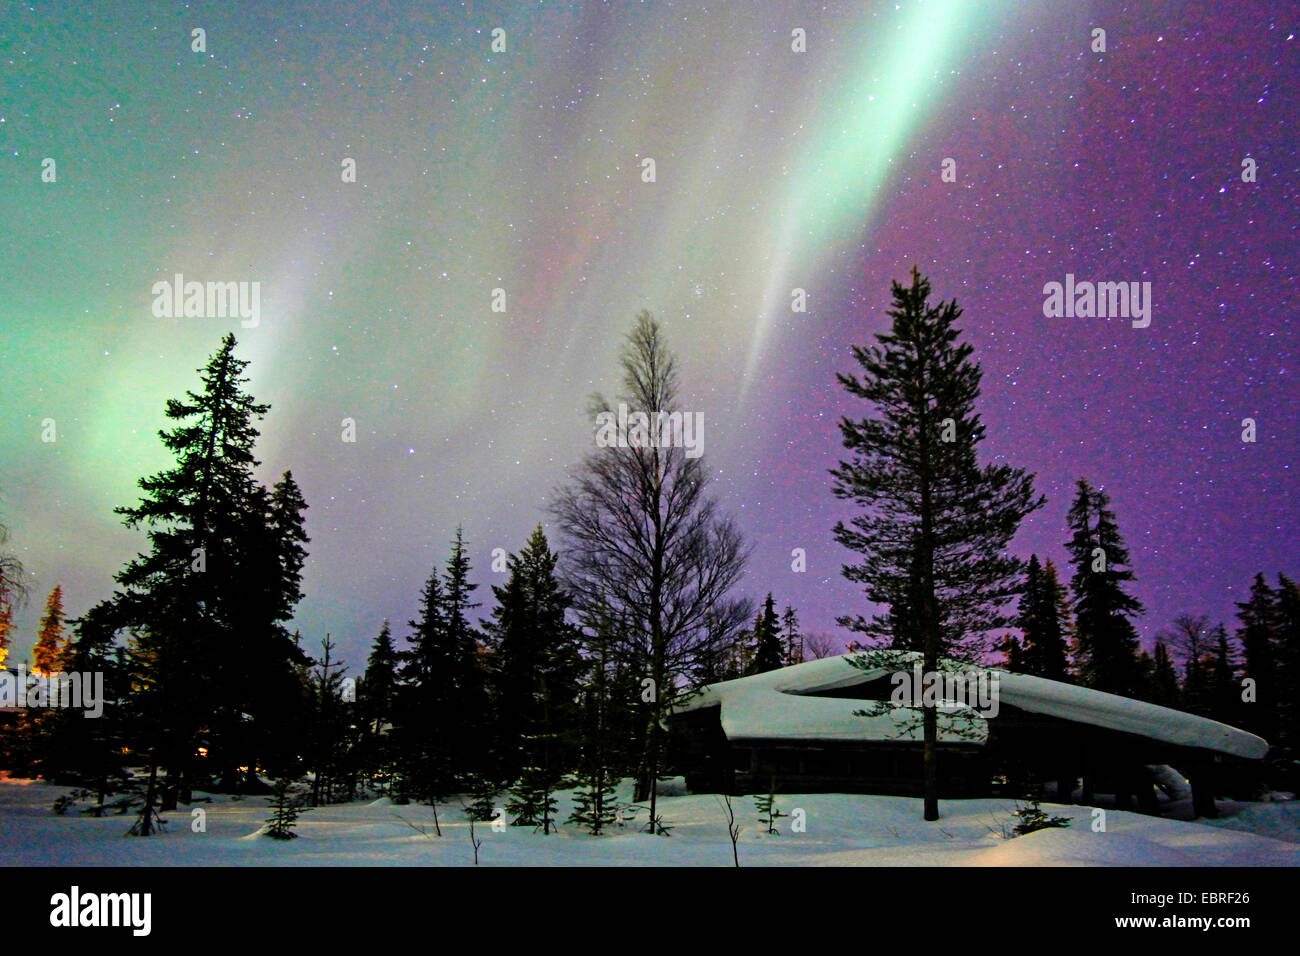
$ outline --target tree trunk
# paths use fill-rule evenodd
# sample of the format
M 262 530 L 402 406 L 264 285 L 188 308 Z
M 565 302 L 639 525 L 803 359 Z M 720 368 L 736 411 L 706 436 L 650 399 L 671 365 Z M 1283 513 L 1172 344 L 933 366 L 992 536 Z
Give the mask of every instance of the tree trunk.
M 1076 780 L 1072 768 L 1062 767 L 1058 772 L 1056 788 L 1057 803 L 1068 804 L 1073 804 L 1073 793 Z
M 930 498 L 928 483 L 922 483 L 922 550 L 921 554 L 922 574 L 922 625 L 924 629 L 924 669 L 926 677 L 938 678 L 939 666 L 939 651 L 938 618 L 933 579 L 933 552 L 930 546 L 930 522 L 929 518 Z M 935 821 L 939 819 L 938 796 L 938 777 L 937 702 L 927 704 L 923 696 L 923 723 L 924 745 L 923 755 L 924 801 L 924 821 Z
M 921 429 L 920 514 L 920 536 L 918 553 L 920 597 L 920 622 L 924 643 L 924 675 L 937 678 L 940 651 L 939 618 L 934 578 L 934 507 L 931 483 L 930 445 L 933 439 L 924 398 L 920 412 Z M 937 704 L 927 705 L 923 696 L 923 720 L 924 748 L 923 752 L 924 806 L 923 818 L 926 822 L 939 820 L 938 797 L 937 740 Z M 915 267 L 913 273 L 913 288 L 919 282 Z
M 1189 777 L 1192 792 L 1193 812 L 1195 817 L 1202 817 L 1213 819 L 1218 817 L 1213 790 L 1213 775 L 1209 765 L 1201 765 L 1194 768 Z
M 153 816 L 157 782 L 157 758 L 151 758 L 148 783 L 146 789 L 145 804 L 142 812 L 139 836 L 150 836 L 153 832 Z
M 1147 815 L 1160 816 L 1159 804 L 1154 785 L 1142 766 L 1137 766 L 1135 770 L 1135 785 L 1137 790 L 1139 810 Z
M 1080 801 L 1083 805 L 1090 806 L 1095 802 L 1095 771 L 1089 743 L 1085 741 L 1083 745 L 1082 762 L 1082 777 Z
M 924 821 L 935 821 L 939 819 L 938 798 L 937 747 L 937 709 L 932 706 L 925 706 L 923 710 L 924 750 L 923 756 L 924 766 Z
M 656 701 L 652 708 L 650 736 L 648 778 L 649 800 L 650 832 L 654 835 L 656 822 L 657 806 L 657 790 L 656 783 L 658 775 L 658 721 L 656 712 L 658 705 L 656 692 Z
M 174 771 L 169 767 L 166 785 L 162 788 L 159 805 L 159 812 L 175 811 L 177 807 L 178 789 L 181 783 L 179 776 L 179 771 Z
M 637 772 L 637 779 L 634 794 L 634 802 L 641 802 L 649 799 L 652 788 L 650 784 L 651 746 L 651 728 L 653 721 L 653 711 L 652 706 L 647 718 L 645 734 Z

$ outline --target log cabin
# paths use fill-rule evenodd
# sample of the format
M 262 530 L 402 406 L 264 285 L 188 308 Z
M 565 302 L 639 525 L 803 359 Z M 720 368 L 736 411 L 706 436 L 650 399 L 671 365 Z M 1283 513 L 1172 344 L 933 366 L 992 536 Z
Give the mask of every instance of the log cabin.
M 1158 813 L 1157 785 L 1172 797 L 1170 782 L 1190 785 L 1194 815 L 1216 816 L 1215 792 L 1247 781 L 1269 749 L 1264 739 L 1214 720 L 1130 698 L 1034 676 L 981 668 L 995 680 L 996 707 L 978 711 L 965 701 L 938 701 L 939 782 L 941 798 L 1040 793 L 1059 802 L 1093 803 L 1097 794 L 1113 794 L 1115 807 Z M 893 651 L 888 658 L 849 653 L 706 686 L 675 706 L 668 716 L 669 761 L 692 792 L 765 793 L 837 792 L 918 795 L 922 793 L 922 724 L 918 707 L 896 705 L 899 671 L 910 671 L 921 655 Z M 958 670 L 961 666 L 945 661 L 943 670 Z

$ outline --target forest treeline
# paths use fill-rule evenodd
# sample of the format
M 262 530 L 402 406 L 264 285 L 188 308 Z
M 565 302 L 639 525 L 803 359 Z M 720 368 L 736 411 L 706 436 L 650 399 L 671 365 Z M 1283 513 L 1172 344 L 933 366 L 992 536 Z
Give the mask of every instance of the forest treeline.
M 654 783 L 668 772 L 665 716 L 674 701 L 706 684 L 782 667 L 837 651 L 824 635 L 803 633 L 796 609 L 737 596 L 750 547 L 711 493 L 702 457 L 651 442 L 594 448 L 551 500 L 554 547 L 540 526 L 506 559 L 504 581 L 481 593 L 462 530 L 427 576 L 413 620 L 378 625 L 363 667 L 339 661 L 334 638 L 290 632 L 308 555 L 307 502 L 289 470 L 269 488 L 255 478 L 257 425 L 270 409 L 249 396 L 232 334 L 199 372 L 199 388 L 167 403 L 162 441 L 176 463 L 140 481 L 139 503 L 116 509 L 126 525 L 144 534 L 148 546 L 115 575 L 116 590 L 76 620 L 64 621 L 62 589 L 50 593 L 34 650 L 34 674 L 102 673 L 107 706 L 96 720 L 70 708 L 27 708 L 0 730 L 0 766 L 75 789 L 59 808 L 132 813 L 136 834 L 155 833 L 163 813 L 190 802 L 195 790 L 286 794 L 297 780 L 314 806 L 376 794 L 439 806 L 455 797 L 475 819 L 490 819 L 503 805 L 514 823 L 549 830 L 566 821 L 600 834 L 619 820 L 614 785 L 630 775 L 650 832 L 663 832 Z M 839 423 L 848 457 L 832 473 L 832 492 L 857 510 L 833 530 L 837 541 L 861 559 L 842 570 L 881 612 L 838 619 L 864 643 L 920 651 L 933 671 L 941 658 L 988 664 L 1152 701 L 1244 727 L 1271 741 L 1271 785 L 1294 787 L 1300 721 L 1300 592 L 1289 578 L 1257 576 L 1231 633 L 1225 624 L 1186 614 L 1161 632 L 1150 653 L 1139 645 L 1131 559 L 1105 491 L 1080 478 L 1068 516 L 1069 586 L 1051 561 L 1011 556 L 1007 547 L 1024 517 L 1044 504 L 1027 472 L 1007 465 L 980 465 L 979 367 L 959 337 L 956 302 L 929 305 L 929 283 L 914 272 L 910 287 L 894 283 L 893 327 L 853 354 L 863 371 L 838 377 L 849 394 L 870 404 L 869 415 Z M 635 409 L 678 408 L 678 369 L 657 322 L 643 311 L 624 343 L 620 401 Z M 22 565 L 0 548 L 0 664 L 12 639 L 13 610 L 22 597 Z M 574 816 L 557 822 L 555 791 L 576 786 Z M 595 395 L 593 421 L 612 407 Z

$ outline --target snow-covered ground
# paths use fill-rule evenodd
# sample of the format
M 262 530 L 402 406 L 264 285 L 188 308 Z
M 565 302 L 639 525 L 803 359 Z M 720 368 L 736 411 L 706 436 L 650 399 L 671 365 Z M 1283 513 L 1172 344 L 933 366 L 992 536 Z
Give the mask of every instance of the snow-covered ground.
M 777 795 L 777 806 L 785 812 L 804 810 L 807 832 L 792 832 L 790 817 L 779 819 L 780 836 L 763 833 L 752 797 L 732 798 L 740 824 L 740 865 L 969 866 L 1089 865 L 1174 866 L 1300 866 L 1300 802 L 1221 803 L 1222 820 L 1198 822 L 1169 818 L 1189 812 L 1181 803 L 1163 804 L 1169 817 L 1161 818 L 1107 809 L 1104 832 L 1094 832 L 1090 808 L 1042 804 L 1050 814 L 1068 817 L 1073 825 L 1008 839 L 1015 802 L 1006 798 L 942 801 L 940 822 L 923 823 L 919 799 L 865 795 Z M 468 824 L 455 804 L 440 807 L 443 837 L 432 836 L 432 813 L 426 805 L 395 806 L 383 799 L 312 809 L 300 816 L 297 840 L 281 842 L 259 835 L 268 812 L 265 798 L 214 796 L 211 803 L 193 804 L 204 811 L 206 832 L 193 832 L 189 808 L 168 815 L 167 833 L 147 839 L 125 837 L 131 818 L 52 814 L 50 805 L 65 789 L 0 776 L 0 865 L 72 866 L 209 865 L 301 866 L 326 865 L 473 866 Z M 482 866 L 734 865 L 721 797 L 684 794 L 670 785 L 658 804 L 672 836 L 652 837 L 631 826 L 608 836 L 592 837 L 569 825 L 549 836 L 513 826 L 496 833 L 489 824 L 476 824 Z M 561 821 L 569 814 L 572 793 L 559 794 Z M 620 795 L 630 801 L 629 782 Z

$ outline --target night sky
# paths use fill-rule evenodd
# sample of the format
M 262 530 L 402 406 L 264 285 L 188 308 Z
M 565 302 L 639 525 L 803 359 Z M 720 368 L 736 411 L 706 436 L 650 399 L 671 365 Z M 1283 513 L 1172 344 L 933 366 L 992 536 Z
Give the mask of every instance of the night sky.
M 854 368 L 848 347 L 886 328 L 890 283 L 919 266 L 940 299 L 956 298 L 983 374 L 984 453 L 1030 469 L 1048 504 L 1024 524 L 1016 549 L 1065 561 L 1066 513 L 1078 476 L 1106 488 L 1131 551 L 1145 642 L 1184 611 L 1230 622 L 1256 571 L 1300 576 L 1296 463 L 1300 462 L 1296 253 L 1300 245 L 1296 4 L 853 2 L 490 4 L 456 4 L 7 4 L 0 32 L 0 506 L 32 588 L 13 656 L 28 650 L 46 593 L 61 582 L 71 616 L 112 593 L 112 575 L 146 543 L 111 511 L 138 500 L 136 480 L 170 465 L 157 436 L 166 399 L 182 395 L 226 331 L 235 331 L 256 399 L 273 404 L 257 448 L 267 482 L 291 467 L 306 495 L 310 552 L 297 624 L 310 645 L 331 631 L 355 670 L 385 617 L 404 635 L 422 584 L 462 523 L 487 612 L 492 548 L 520 549 L 555 487 L 593 446 L 587 395 L 618 392 L 617 349 L 641 307 L 658 316 L 682 366 L 682 409 L 703 412 L 705 464 L 754 547 L 744 592 L 796 605 L 807 629 L 843 636 L 834 617 L 864 609 L 830 529 L 853 512 L 829 493 L 842 413 L 860 415 L 833 377 Z M 1044 318 L 1044 286 L 1069 274 L 1092 281 L 1152 282 L 1150 327 L 1119 318 Z M 178 273 L 190 280 L 261 282 L 261 320 L 154 317 L 152 284 Z M 791 548 L 807 549 L 807 573 L 791 571 Z M 791 312 L 793 288 L 807 290 L 808 311 Z M 341 442 L 341 419 L 356 420 L 357 442 Z M 56 160 L 57 182 L 41 182 L 43 158 Z M 1096 27 L 1106 30 L 1107 53 L 1090 51 Z M 192 52 L 192 29 L 206 30 L 206 53 Z M 1243 158 L 1257 162 L 1257 182 L 1242 182 Z M 1241 441 L 1245 417 L 1256 419 L 1257 442 Z M 491 311 L 494 288 L 506 290 L 506 313 Z M 342 182 L 343 159 L 356 160 L 356 183 Z M 806 31 L 806 53 L 791 51 L 793 29 Z M 956 183 L 940 180 L 946 157 L 956 160 Z M 642 182 L 643 158 L 655 159 L 656 182 Z M 56 420 L 57 441 L 42 442 L 44 419 Z M 506 52 L 490 50 L 496 27 L 505 30 Z

